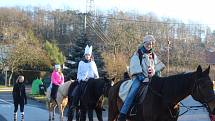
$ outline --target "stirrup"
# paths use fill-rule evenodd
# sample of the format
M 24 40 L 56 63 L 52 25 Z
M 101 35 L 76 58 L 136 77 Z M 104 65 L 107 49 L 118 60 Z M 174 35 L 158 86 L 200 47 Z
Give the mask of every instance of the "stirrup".
M 130 111 L 129 116 L 136 116 L 137 111 L 135 107 L 135 105 L 133 106 L 132 107 Z

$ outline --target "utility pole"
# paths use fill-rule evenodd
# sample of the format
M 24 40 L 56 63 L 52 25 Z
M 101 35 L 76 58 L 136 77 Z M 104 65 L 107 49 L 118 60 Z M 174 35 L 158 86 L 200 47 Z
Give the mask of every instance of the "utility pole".
M 94 0 L 86 0 L 86 13 L 90 13 L 93 17 L 94 16 L 96 15 L 96 9 Z
M 84 28 L 86 32 L 86 21 L 87 23 L 86 19 L 88 18 L 86 18 L 88 13 L 89 14 L 93 17 L 91 17 L 92 19 L 93 21 L 94 19 L 93 18 L 96 16 L 96 9 L 94 0 L 86 0 L 86 5 L 85 18 L 84 17 L 85 21 Z
M 96 12 L 94 0 L 86 0 L 86 10 L 84 14 L 84 33 L 86 38 L 87 31 L 86 28 L 87 30 L 87 15 L 89 15 L 89 14 L 93 17 L 95 17 L 95 14 Z M 93 23 L 88 23 L 88 24 L 92 24 Z M 93 19 L 92 19 L 93 21 L 95 20 Z
M 170 51 L 169 53 L 170 48 L 170 44 L 169 35 L 167 38 L 167 43 L 168 41 L 167 45 L 168 43 L 167 52 L 167 75 L 169 75 L 169 67 L 170 55 Z

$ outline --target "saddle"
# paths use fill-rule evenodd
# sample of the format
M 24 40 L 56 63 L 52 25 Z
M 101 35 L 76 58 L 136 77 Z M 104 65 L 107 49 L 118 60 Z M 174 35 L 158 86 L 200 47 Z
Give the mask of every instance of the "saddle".
M 140 88 L 137 93 L 137 94 L 134 99 L 133 104 L 130 109 L 129 113 L 128 113 L 130 117 L 135 116 L 137 113 L 137 109 L 138 105 L 142 103 L 143 102 L 148 91 L 148 83 L 143 83 L 140 87 Z
M 137 111 L 137 107 L 139 103 L 140 104 L 142 102 L 143 102 L 148 90 L 148 82 L 144 82 L 146 83 L 142 83 L 133 102 L 133 105 L 131 107 L 129 113 L 130 111 L 129 116 L 131 116 L 131 117 L 136 115 Z M 128 81 L 124 81 L 120 86 L 119 91 L 119 95 L 120 99 L 124 102 L 127 96 L 133 82 L 132 80 L 126 80 Z

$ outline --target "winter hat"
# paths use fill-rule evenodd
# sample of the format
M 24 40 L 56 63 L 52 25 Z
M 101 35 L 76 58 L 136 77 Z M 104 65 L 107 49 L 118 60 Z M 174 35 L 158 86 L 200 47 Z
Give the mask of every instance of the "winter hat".
M 58 64 L 57 64 L 53 67 L 56 69 L 60 69 L 62 67 Z
M 154 37 L 152 36 L 154 35 L 146 35 L 143 39 L 143 41 L 139 46 L 138 48 L 142 48 L 145 43 L 151 42 L 155 42 L 156 41 Z
M 143 39 L 143 43 L 154 42 L 156 41 L 154 37 L 151 35 L 146 35 Z

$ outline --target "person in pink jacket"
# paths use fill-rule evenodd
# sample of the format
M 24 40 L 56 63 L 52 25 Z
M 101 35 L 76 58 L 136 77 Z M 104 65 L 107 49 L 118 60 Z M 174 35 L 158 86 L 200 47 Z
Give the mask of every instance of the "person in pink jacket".
M 55 100 L 56 98 L 57 91 L 59 86 L 64 83 L 64 76 L 62 72 L 61 71 L 61 66 L 57 64 L 57 65 L 54 66 L 54 69 L 51 76 L 51 81 L 52 85 L 51 92 L 51 98 Z

